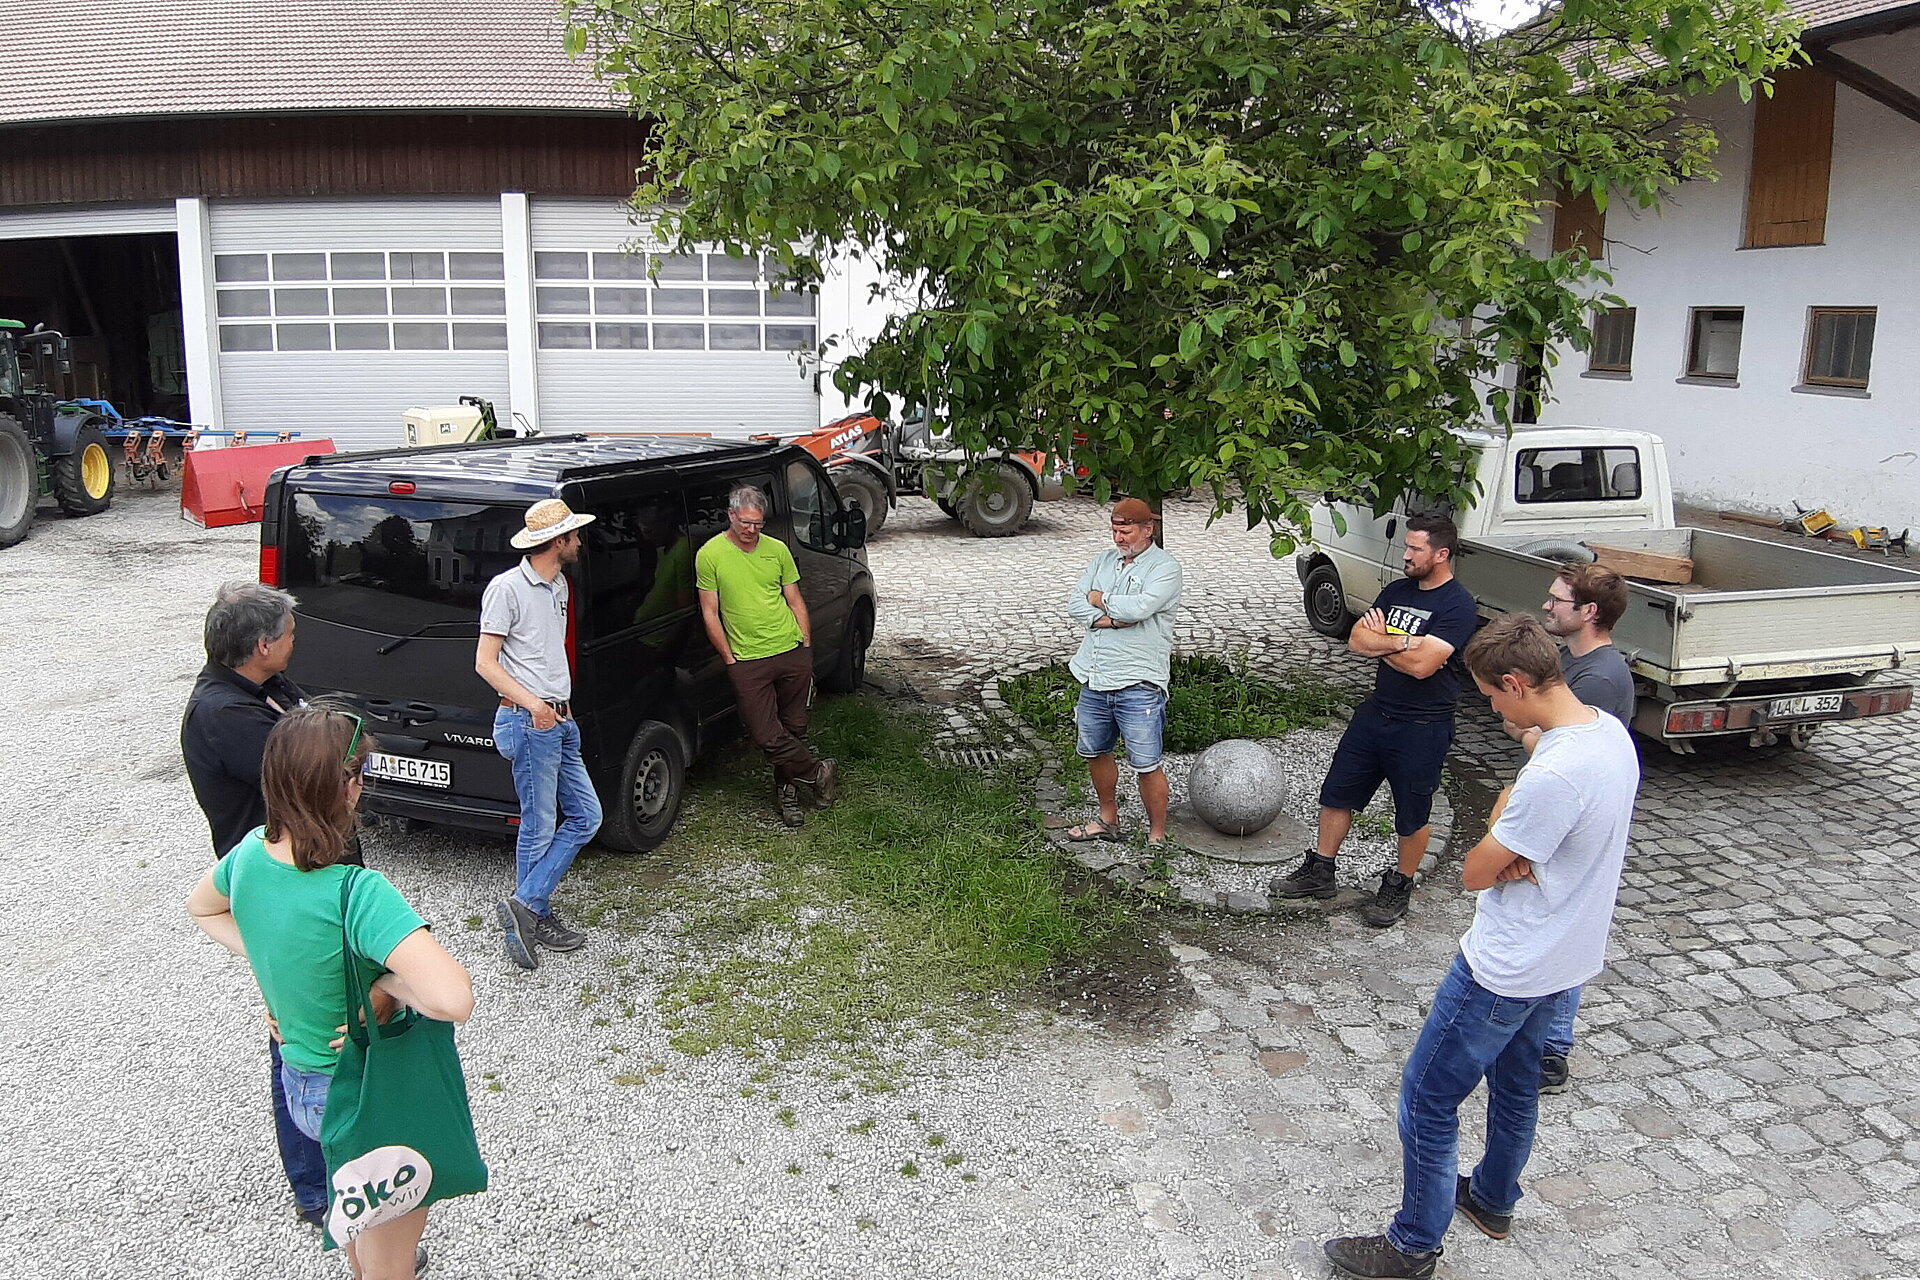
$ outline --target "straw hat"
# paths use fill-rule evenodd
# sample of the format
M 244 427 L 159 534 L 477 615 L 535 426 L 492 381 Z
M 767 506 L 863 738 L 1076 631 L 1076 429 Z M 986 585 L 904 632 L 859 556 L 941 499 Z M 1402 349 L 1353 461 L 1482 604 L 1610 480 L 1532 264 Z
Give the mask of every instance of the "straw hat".
M 524 529 L 510 538 L 512 547 L 525 550 L 534 548 L 594 521 L 597 516 L 590 514 L 576 514 L 560 499 L 547 499 L 534 504 L 527 512 Z

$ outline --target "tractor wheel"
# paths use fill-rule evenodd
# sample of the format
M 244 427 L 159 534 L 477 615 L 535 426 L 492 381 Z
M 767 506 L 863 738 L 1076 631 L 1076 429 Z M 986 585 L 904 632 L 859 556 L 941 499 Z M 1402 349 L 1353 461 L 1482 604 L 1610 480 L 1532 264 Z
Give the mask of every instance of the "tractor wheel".
M 38 467 L 34 447 L 22 426 L 11 416 L 0 414 L 0 547 L 11 546 L 25 536 L 33 520 L 38 494 Z
M 88 423 L 78 429 L 73 450 L 68 455 L 53 460 L 50 477 L 54 497 L 64 512 L 71 517 L 83 517 L 99 513 L 110 507 L 114 485 L 114 468 L 105 437 L 97 425 Z
M 962 525 L 976 537 L 1003 537 L 1018 533 L 1031 515 L 1034 495 L 1024 472 L 1012 464 L 1000 460 L 981 467 L 967 477 L 955 494 L 956 515 Z
M 865 514 L 867 535 L 871 537 L 882 528 L 890 512 L 884 485 L 878 477 L 850 466 L 844 466 L 832 472 L 835 488 L 846 503 L 861 510 Z
M 947 498 L 935 498 L 936 503 L 940 510 L 950 519 L 958 519 L 958 513 L 953 501 Z

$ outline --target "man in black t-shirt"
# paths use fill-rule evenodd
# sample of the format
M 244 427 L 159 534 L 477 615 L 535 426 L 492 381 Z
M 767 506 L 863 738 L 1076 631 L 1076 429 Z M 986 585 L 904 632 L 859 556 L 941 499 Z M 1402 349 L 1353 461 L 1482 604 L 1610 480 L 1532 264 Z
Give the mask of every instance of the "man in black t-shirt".
M 1356 710 L 1321 788 L 1317 844 L 1293 874 L 1272 881 L 1271 892 L 1280 898 L 1332 898 L 1336 895 L 1335 858 L 1351 826 L 1354 811 L 1368 804 L 1384 780 L 1392 791 L 1398 840 L 1398 867 L 1384 870 L 1375 898 L 1362 912 L 1368 925 L 1391 926 L 1407 913 L 1414 877 L 1429 846 L 1431 803 L 1453 735 L 1454 706 L 1463 684 L 1459 654 L 1478 626 L 1473 596 L 1454 579 L 1452 563 L 1459 539 L 1453 522 L 1443 517 L 1416 516 L 1408 520 L 1402 580 L 1388 585 L 1352 630 L 1348 644 L 1352 652 L 1378 660 L 1374 694 Z

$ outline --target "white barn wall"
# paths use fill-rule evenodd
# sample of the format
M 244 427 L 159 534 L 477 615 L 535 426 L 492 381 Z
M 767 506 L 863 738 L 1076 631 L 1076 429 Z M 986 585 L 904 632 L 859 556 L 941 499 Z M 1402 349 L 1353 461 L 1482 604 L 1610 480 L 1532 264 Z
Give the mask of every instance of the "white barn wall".
M 1585 374 L 1586 354 L 1562 350 L 1542 422 L 1650 429 L 1667 440 L 1675 490 L 1681 498 L 1709 505 L 1788 511 L 1795 499 L 1853 521 L 1920 528 L 1920 351 L 1920 255 L 1913 246 L 1914 211 L 1920 202 L 1920 126 L 1840 84 L 1825 245 L 1740 250 L 1750 153 L 1752 108 L 1726 92 L 1693 106 L 1719 129 L 1718 182 L 1687 183 L 1658 213 L 1643 213 L 1614 202 L 1607 211 L 1611 291 L 1637 310 L 1631 379 Z M 1866 395 L 1797 391 L 1810 306 L 1878 307 L 1869 389 Z M 1745 307 L 1737 386 L 1684 384 L 1690 307 Z M 1841 52 L 1903 83 L 1914 84 L 1920 63 L 1920 31 L 1839 46 Z

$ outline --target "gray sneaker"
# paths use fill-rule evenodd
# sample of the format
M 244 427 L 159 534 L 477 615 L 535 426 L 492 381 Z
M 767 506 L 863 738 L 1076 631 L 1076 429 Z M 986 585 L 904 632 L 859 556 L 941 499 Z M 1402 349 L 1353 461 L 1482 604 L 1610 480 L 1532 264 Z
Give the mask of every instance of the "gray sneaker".
M 586 943 L 587 935 L 583 932 L 569 928 L 555 915 L 550 912 L 547 916 L 537 917 L 532 929 L 532 938 L 541 948 L 556 952 L 570 952 L 578 949 Z
M 511 897 L 497 905 L 497 915 L 503 931 L 505 951 L 509 960 L 522 969 L 533 970 L 538 966 L 534 932 L 538 917 L 528 908 Z

